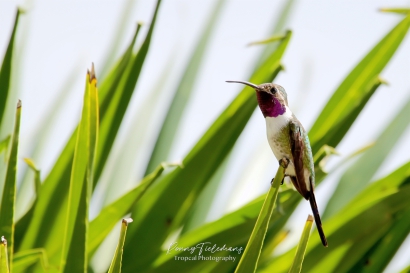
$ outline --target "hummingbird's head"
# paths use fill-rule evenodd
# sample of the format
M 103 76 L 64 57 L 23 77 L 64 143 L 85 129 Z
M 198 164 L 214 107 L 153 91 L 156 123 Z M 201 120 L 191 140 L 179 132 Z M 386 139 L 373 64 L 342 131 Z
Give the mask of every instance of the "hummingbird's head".
M 255 89 L 259 106 L 265 118 L 266 117 L 277 117 L 284 114 L 286 112 L 288 104 L 286 91 L 282 86 L 272 83 L 266 83 L 258 85 L 243 81 L 226 81 L 232 83 L 239 83 L 247 85 Z

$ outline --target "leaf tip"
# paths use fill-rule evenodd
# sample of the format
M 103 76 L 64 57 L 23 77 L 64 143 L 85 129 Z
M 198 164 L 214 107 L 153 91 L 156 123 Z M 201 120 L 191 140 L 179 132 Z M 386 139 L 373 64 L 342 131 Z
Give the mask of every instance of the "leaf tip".
M 5 247 L 7 245 L 7 241 L 4 236 L 1 236 L 1 242 Z
M 126 225 L 127 227 L 129 223 L 133 222 L 133 219 L 131 218 L 124 218 L 123 220 L 122 218 L 122 223 Z
M 17 105 L 17 109 L 21 108 L 22 104 L 21 100 L 19 98 Z
M 310 214 L 309 213 L 307 220 L 308 221 L 313 222 L 314 220 L 313 216 Z
M 90 84 L 94 79 L 96 82 L 96 78 L 94 64 L 92 61 L 91 70 L 92 71 L 88 70 L 87 69 L 87 73 L 89 76 L 89 80 Z

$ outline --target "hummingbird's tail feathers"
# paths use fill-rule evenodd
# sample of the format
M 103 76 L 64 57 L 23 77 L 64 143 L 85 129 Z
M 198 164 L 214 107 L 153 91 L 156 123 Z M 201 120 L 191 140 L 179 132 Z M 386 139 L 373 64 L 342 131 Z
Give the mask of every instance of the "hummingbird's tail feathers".
M 322 226 L 321 220 L 318 209 L 317 204 L 315 198 L 314 192 L 312 191 L 310 191 L 310 196 L 309 200 L 314 217 L 318 232 L 320 236 L 322 243 L 326 248 L 328 245 Z

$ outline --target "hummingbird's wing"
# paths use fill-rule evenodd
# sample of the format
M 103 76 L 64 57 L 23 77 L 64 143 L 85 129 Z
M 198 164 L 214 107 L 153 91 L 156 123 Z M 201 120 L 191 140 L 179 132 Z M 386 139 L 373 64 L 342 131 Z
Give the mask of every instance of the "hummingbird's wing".
M 304 152 L 307 147 L 305 147 L 305 143 L 303 140 L 303 129 L 299 123 L 292 120 L 289 125 L 290 133 L 290 143 L 294 166 L 295 169 L 296 179 L 291 177 L 293 183 L 298 191 L 305 199 L 309 200 L 315 220 L 318 231 L 323 245 L 327 247 L 328 244 L 323 230 L 318 208 L 315 198 L 314 191 L 314 187 L 312 181 L 312 176 L 305 177 L 305 168 L 303 158 Z M 309 187 L 307 184 L 309 182 Z M 308 186 L 310 189 L 308 191 Z
M 303 130 L 299 124 L 293 121 L 289 122 L 290 138 L 290 143 L 294 166 L 296 177 L 296 179 L 292 179 L 292 181 L 298 191 L 305 199 L 309 199 L 310 194 L 309 193 L 307 182 L 310 182 L 305 180 L 305 176 L 303 160 L 303 154 L 305 149 L 305 145 L 303 139 L 301 130 Z

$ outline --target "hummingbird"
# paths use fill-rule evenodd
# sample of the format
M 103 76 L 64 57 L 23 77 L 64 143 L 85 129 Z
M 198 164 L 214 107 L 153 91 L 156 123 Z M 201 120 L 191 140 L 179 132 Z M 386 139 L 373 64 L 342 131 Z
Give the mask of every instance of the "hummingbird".
M 244 81 L 226 81 L 229 83 L 240 83 L 252 87 L 256 92 L 257 102 L 266 122 L 266 129 L 268 142 L 275 156 L 279 162 L 285 157 L 289 162 L 288 166 L 285 171 L 285 176 L 289 177 L 297 191 L 307 200 L 309 200 L 316 224 L 319 235 L 324 246 L 328 246 L 326 238 L 323 230 L 320 216 L 314 193 L 315 177 L 314 167 L 312 153 L 308 136 L 305 130 L 300 122 L 289 108 L 286 91 L 282 86 L 272 83 L 266 83 L 258 85 Z

